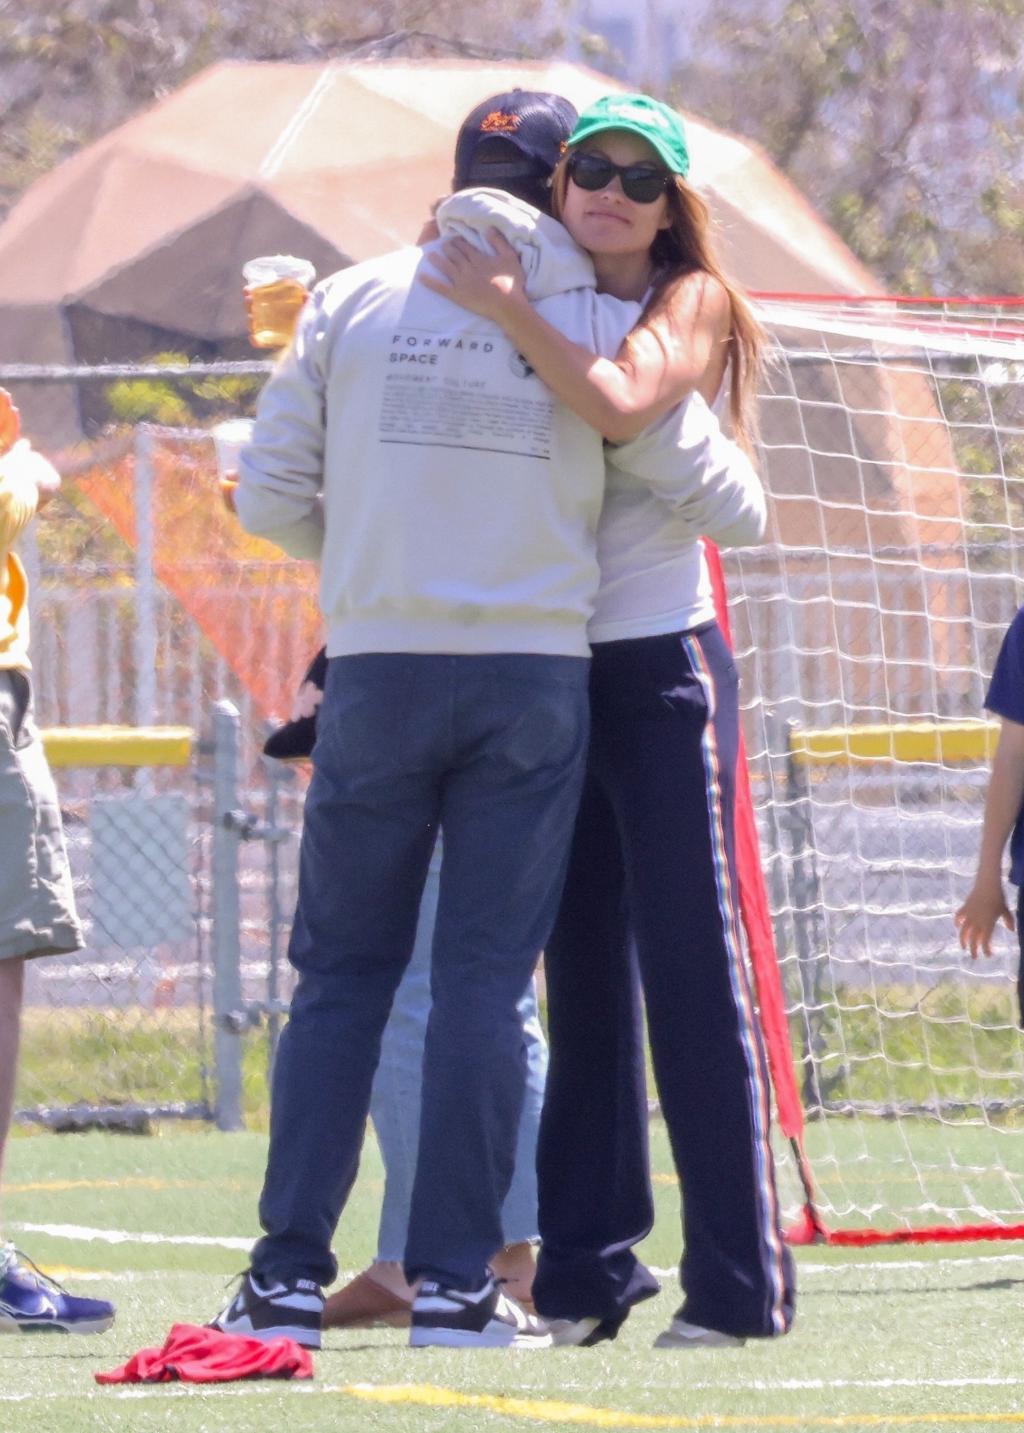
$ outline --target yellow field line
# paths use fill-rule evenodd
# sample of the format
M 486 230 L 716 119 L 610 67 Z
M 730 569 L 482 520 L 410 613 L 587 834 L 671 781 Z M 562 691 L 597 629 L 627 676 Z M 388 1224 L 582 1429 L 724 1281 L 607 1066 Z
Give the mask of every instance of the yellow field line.
M 530 1399 L 484 1394 L 471 1394 L 432 1385 L 354 1385 L 341 1387 L 343 1394 L 366 1401 L 390 1404 L 406 1404 L 437 1408 L 472 1408 L 516 1418 L 602 1428 L 679 1429 L 770 1428 L 836 1428 L 914 1426 L 945 1423 L 962 1426 L 973 1424 L 1024 1424 L 1024 1412 L 966 1414 L 962 1413 L 810 1415 L 806 1413 L 790 1415 L 667 1415 L 639 1413 L 543 1399 Z

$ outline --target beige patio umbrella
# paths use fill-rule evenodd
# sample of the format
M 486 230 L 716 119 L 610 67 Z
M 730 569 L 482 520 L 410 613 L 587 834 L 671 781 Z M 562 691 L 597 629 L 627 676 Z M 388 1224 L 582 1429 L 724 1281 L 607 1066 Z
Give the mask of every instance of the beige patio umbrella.
M 79 364 L 141 360 L 161 350 L 183 351 L 193 358 L 249 357 L 240 298 L 240 266 L 258 252 L 291 252 L 310 258 L 321 274 L 415 240 L 433 202 L 450 188 L 454 139 L 463 116 L 486 96 L 519 86 L 560 92 L 582 107 L 615 85 L 605 75 L 566 63 L 509 64 L 454 60 L 307 64 L 220 63 L 58 167 L 31 187 L 0 229 L 0 363 Z M 871 277 L 757 148 L 689 116 L 696 182 L 711 199 L 727 264 L 744 284 L 759 289 L 864 291 L 872 286 Z M 47 445 L 71 442 L 103 411 L 95 386 L 21 384 L 17 393 L 28 426 Z

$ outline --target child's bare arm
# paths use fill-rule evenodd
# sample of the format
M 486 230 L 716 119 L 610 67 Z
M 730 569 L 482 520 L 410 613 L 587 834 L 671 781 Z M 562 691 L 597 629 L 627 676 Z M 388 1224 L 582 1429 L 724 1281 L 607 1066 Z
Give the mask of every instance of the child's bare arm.
M 1010 931 L 1015 927 L 1014 917 L 1006 902 L 1002 876 L 1002 860 L 1005 847 L 1024 802 L 1024 726 L 1003 717 L 999 739 L 986 796 L 981 843 L 974 886 L 954 917 L 962 947 L 976 959 L 980 949 L 987 957 L 992 954 L 991 941 L 994 928 L 1000 919 Z

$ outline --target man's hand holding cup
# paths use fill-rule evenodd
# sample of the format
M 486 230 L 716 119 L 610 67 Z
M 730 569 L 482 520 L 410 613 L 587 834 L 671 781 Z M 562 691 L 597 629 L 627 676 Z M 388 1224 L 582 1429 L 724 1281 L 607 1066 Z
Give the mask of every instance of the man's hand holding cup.
M 245 300 L 249 321 L 250 342 L 256 348 L 282 348 L 291 342 L 299 315 L 308 297 L 310 288 L 315 278 L 315 268 L 309 261 L 288 255 L 274 255 L 252 259 L 244 265 Z

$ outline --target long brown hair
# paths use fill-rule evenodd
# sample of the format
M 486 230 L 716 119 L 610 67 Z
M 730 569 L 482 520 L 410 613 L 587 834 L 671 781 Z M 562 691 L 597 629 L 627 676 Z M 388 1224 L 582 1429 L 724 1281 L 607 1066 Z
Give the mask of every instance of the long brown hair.
M 666 194 L 670 226 L 657 234 L 651 248 L 651 256 L 660 271 L 640 323 L 648 326 L 653 318 L 665 315 L 671 324 L 673 300 L 680 280 L 699 270 L 718 280 L 728 295 L 731 315 L 729 339 L 730 416 L 737 441 L 749 449 L 756 429 L 753 409 L 766 336 L 741 288 L 725 274 L 713 246 L 709 208 L 702 198 L 680 175 L 671 174 Z M 561 219 L 569 177 L 567 165 L 571 150 L 561 159 L 552 176 L 552 215 Z

